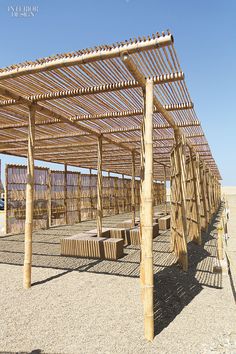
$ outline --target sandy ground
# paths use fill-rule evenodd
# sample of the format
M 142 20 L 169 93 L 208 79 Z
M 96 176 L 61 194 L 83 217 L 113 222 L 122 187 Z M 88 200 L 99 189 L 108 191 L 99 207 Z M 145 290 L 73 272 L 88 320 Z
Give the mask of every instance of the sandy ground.
M 4 235 L 5 233 L 5 228 L 4 224 L 5 218 L 5 213 L 4 211 L 0 211 L 0 236 Z
M 22 289 L 23 235 L 9 235 L 0 237 L 0 353 L 32 352 L 37 353 L 86 353 L 90 354 L 103 353 L 175 353 L 179 354 L 236 353 L 236 316 L 235 305 L 228 275 L 213 274 L 216 252 L 215 223 L 208 235 L 204 235 L 204 247 L 189 243 L 189 271 L 185 274 L 175 263 L 175 258 L 169 251 L 169 233 L 165 232 L 154 240 L 155 304 L 155 340 L 148 344 L 143 338 L 143 311 L 140 299 L 139 274 L 139 248 L 131 245 L 125 249 L 126 255 L 117 262 L 77 258 L 61 257 L 59 241 L 61 237 L 74 234 L 81 230 L 88 230 L 94 228 L 96 222 L 85 222 L 71 227 L 66 226 L 35 232 L 33 250 L 33 287 L 29 290 Z M 120 220 L 128 218 L 128 214 L 104 219 L 104 226 L 113 225 Z

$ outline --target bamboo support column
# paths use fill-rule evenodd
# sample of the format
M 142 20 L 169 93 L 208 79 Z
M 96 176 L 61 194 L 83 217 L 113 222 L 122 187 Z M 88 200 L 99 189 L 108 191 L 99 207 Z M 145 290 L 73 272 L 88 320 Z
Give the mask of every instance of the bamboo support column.
M 65 164 L 64 167 L 64 201 L 65 217 L 65 223 L 67 226 L 68 222 L 68 218 L 67 205 L 67 164 Z
M 118 188 L 118 177 L 114 177 L 114 213 L 115 215 L 119 214 L 119 203 Z
M 113 190 L 111 194 L 111 183 L 110 172 L 108 172 L 108 176 L 109 186 L 109 215 L 111 215 L 111 195 L 113 192 Z
M 47 177 L 48 175 L 47 182 L 47 199 L 48 197 L 47 204 L 48 204 L 47 207 L 47 228 L 50 228 L 51 226 L 51 216 L 52 218 L 51 211 L 51 198 L 52 194 L 51 187 L 51 173 L 50 169 L 48 169 L 48 173 Z
M 28 138 L 28 156 L 27 173 L 26 196 L 26 208 L 25 231 L 25 243 L 24 266 L 24 288 L 31 288 L 31 278 L 32 256 L 32 240 L 33 222 L 34 200 L 33 202 L 34 196 L 34 156 L 35 134 L 35 105 L 31 105 L 29 108 L 29 115 Z
M 100 237 L 102 236 L 102 136 L 99 136 L 98 139 L 98 145 L 97 164 L 97 236 Z
M 165 204 L 165 215 L 167 215 L 167 195 L 166 180 L 166 166 L 164 166 L 164 190 L 165 202 L 164 200 Z
M 131 190 L 131 202 L 132 220 L 132 225 L 134 228 L 135 224 L 135 154 L 133 150 L 132 152 L 132 173 Z
M 78 173 L 78 221 L 80 224 L 81 220 L 81 173 Z
M 144 170 L 142 190 L 142 231 L 143 253 L 144 275 L 144 322 L 145 338 L 152 341 L 154 337 L 154 322 L 153 299 L 153 290 L 154 286 L 153 271 L 153 196 L 152 192 L 153 176 L 153 80 L 148 78 L 146 81 L 145 93 L 145 97 L 144 126 L 144 134 L 143 136 L 144 140 L 143 144 L 144 148 Z
M 140 159 L 140 278 L 141 294 L 141 298 L 143 302 L 144 300 L 144 288 L 145 280 L 144 282 L 145 277 L 144 268 L 144 259 L 143 255 L 144 255 L 143 237 L 142 233 L 143 217 L 143 207 L 142 209 L 143 203 L 143 192 L 144 168 L 144 125 L 142 121 L 141 126 L 141 138 Z M 146 96 L 145 89 L 143 93 L 144 99 L 144 111 L 145 113 L 146 101 Z
M 5 219 L 5 234 L 8 234 L 8 204 L 8 166 L 6 163 L 5 170 L 5 188 L 4 203 Z
M 90 216 L 89 217 L 91 221 L 93 218 L 93 205 L 92 190 L 92 184 L 91 186 L 92 180 L 92 169 L 89 169 L 89 191 L 90 207 L 89 214 Z
M 204 223 L 203 227 L 204 231 L 207 231 L 208 223 L 208 219 L 207 202 L 205 184 L 205 167 L 203 161 L 200 165 L 200 161 L 199 160 L 200 174 L 200 186 L 201 190 L 202 206 L 203 207 L 202 210 L 204 218 Z
M 195 235 L 195 241 L 199 244 L 203 243 L 202 242 L 201 235 L 201 208 L 200 193 L 199 176 L 198 171 L 199 171 L 197 163 L 197 158 L 196 156 L 194 160 L 193 150 L 191 146 L 189 149 L 190 150 L 190 154 L 192 173 L 193 180 L 194 194 L 194 199 L 196 214 L 197 231 L 197 235 Z
M 178 180 L 179 178 L 179 183 L 180 201 L 181 217 L 179 221 L 182 225 L 181 224 L 182 234 L 182 243 L 181 252 L 179 255 L 179 260 L 182 266 L 184 271 L 187 271 L 188 267 L 187 243 L 187 215 L 186 210 L 187 212 L 186 203 L 186 175 L 185 162 L 186 164 L 185 157 L 185 142 L 183 136 L 180 136 L 175 130 L 175 138 L 177 151 L 176 156 L 176 160 L 175 162 L 177 165 L 179 173 Z
M 124 174 L 122 174 L 122 188 L 121 186 L 122 190 L 122 213 L 126 212 L 125 211 L 125 196 L 124 181 Z

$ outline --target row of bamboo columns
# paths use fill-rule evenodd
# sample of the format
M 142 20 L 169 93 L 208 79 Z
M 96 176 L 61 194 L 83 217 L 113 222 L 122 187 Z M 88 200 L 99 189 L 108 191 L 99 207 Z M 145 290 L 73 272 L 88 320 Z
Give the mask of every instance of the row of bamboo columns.
M 153 150 L 153 84 L 153 79 L 147 79 L 144 95 L 145 101 L 145 110 L 143 120 L 142 149 L 141 160 L 142 165 L 141 180 L 141 213 L 140 217 L 141 221 L 141 254 L 143 273 L 143 283 L 144 297 L 145 337 L 151 341 L 154 336 L 153 296 L 153 261 L 152 256 L 153 212 Z M 24 270 L 24 288 L 31 288 L 32 242 L 33 220 L 33 203 L 34 181 L 34 152 L 35 130 L 35 104 L 29 105 L 29 125 L 28 148 L 27 183 L 26 188 L 26 209 L 25 232 L 25 247 Z M 98 137 L 98 154 L 97 171 L 98 175 L 97 184 L 97 234 L 101 237 L 102 229 L 102 135 Z M 134 152 L 131 153 L 132 173 L 132 194 L 131 198 L 132 202 L 132 222 L 135 223 L 135 157 Z M 65 166 L 65 175 L 67 171 L 67 166 Z M 65 186 L 65 197 L 67 193 Z
M 140 194 L 140 226 L 141 246 L 140 269 L 140 278 L 144 311 L 144 327 L 146 339 L 151 340 L 154 338 L 154 325 L 153 292 L 154 283 L 153 274 L 153 175 L 153 110 L 154 106 L 153 85 L 153 79 L 147 78 L 143 89 L 144 103 L 144 113 L 142 125 L 140 164 L 140 177 L 141 181 Z M 24 272 L 24 287 L 28 289 L 31 285 L 32 240 L 33 204 L 34 158 L 34 141 L 35 105 L 30 105 L 29 122 L 28 159 L 26 197 L 25 247 Z M 186 180 L 185 163 L 182 144 L 180 135 L 175 133 L 177 151 L 175 164 L 178 163 L 180 174 L 180 187 L 182 199 L 181 207 L 182 213 L 182 224 L 185 231 L 185 238 L 187 229 L 186 208 Z M 97 184 L 97 235 L 101 237 L 102 229 L 102 134 L 98 138 L 98 152 L 97 171 L 98 175 Z M 132 220 L 134 225 L 135 219 L 135 157 L 133 152 L 131 153 L 132 169 Z M 213 197 L 214 192 L 218 202 L 219 189 L 217 191 L 217 186 L 212 184 L 210 174 L 207 179 L 205 175 L 204 186 Z M 207 209 L 209 215 L 213 215 L 214 207 Z M 165 176 L 166 181 L 166 171 L 164 171 Z M 64 170 L 67 171 L 67 165 Z
M 184 137 L 176 135 L 176 145 L 171 157 L 171 214 L 172 218 L 171 229 L 171 245 L 172 249 L 176 254 L 178 260 L 184 270 L 188 271 L 188 254 L 187 243 L 192 240 L 200 245 L 202 242 L 201 234 L 203 229 L 206 233 L 211 222 L 220 205 L 221 195 L 220 183 L 206 165 L 204 161 L 201 161 L 199 155 L 193 151 L 192 147 L 186 144 Z M 189 157 L 187 161 L 186 157 L 186 150 L 189 149 Z

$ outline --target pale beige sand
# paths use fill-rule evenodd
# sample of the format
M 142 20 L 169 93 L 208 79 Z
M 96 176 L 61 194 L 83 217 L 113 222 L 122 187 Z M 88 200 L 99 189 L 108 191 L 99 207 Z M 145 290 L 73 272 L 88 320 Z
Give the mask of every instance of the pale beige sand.
M 236 195 L 236 186 L 222 186 L 222 196 L 223 194 L 230 195 Z
M 143 337 L 143 311 L 140 299 L 139 275 L 139 251 L 137 247 L 127 247 L 125 257 L 116 262 L 60 257 L 59 238 L 82 230 L 94 228 L 94 221 L 70 227 L 62 227 L 34 233 L 33 281 L 34 285 L 30 290 L 22 290 L 23 235 L 0 237 L 0 352 L 30 352 L 37 349 L 47 353 L 79 353 L 83 354 L 112 353 L 171 353 L 184 354 L 233 353 L 236 342 L 234 337 L 236 313 L 228 275 L 223 276 L 212 273 L 216 251 L 216 242 L 214 232 L 206 236 L 204 248 L 193 244 L 189 244 L 190 268 L 187 274 L 174 264 L 175 260 L 169 249 L 169 234 L 165 233 L 154 240 L 155 301 L 155 326 L 156 336 L 153 343 L 146 343 Z M 123 217 L 118 216 L 112 219 L 105 218 L 105 226 L 112 225 Z

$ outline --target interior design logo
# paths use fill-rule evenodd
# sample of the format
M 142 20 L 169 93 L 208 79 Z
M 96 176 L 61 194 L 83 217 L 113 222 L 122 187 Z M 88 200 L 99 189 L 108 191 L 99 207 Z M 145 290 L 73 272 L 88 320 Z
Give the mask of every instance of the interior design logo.
M 8 7 L 8 12 L 11 16 L 12 17 L 22 18 L 23 16 L 24 18 L 31 17 L 35 17 L 39 10 L 38 6 L 34 5 L 19 5 L 15 6 L 11 5 L 9 6 Z

